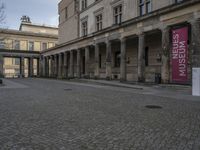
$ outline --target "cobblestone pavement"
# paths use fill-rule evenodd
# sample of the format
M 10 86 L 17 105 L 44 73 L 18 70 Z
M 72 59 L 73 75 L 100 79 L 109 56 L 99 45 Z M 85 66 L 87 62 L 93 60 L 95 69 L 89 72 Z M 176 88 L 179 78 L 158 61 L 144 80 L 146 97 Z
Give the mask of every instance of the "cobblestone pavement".
M 10 80 L 5 80 L 6 87 L 0 87 L 0 146 L 2 150 L 94 150 L 200 150 L 200 102 L 196 101 L 169 98 L 151 95 L 138 94 L 136 89 L 127 89 L 120 87 L 115 87 L 91 84 L 77 83 L 71 83 L 64 81 L 41 79 L 14 79 Z M 163 109 L 149 109 L 145 107 L 147 105 L 159 105 Z

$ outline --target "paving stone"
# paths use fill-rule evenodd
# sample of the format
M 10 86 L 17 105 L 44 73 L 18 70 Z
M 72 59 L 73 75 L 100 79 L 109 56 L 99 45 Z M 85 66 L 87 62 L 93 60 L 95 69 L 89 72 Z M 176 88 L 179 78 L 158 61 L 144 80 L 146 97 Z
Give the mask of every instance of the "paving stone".
M 147 95 L 135 92 L 137 90 L 120 87 L 103 86 L 92 84 L 75 84 L 67 82 L 55 80 L 37 79 L 18 79 L 16 80 L 9 80 L 5 82 L 9 88 L 0 88 L 0 146 L 2 150 L 33 150 L 104 150 L 165 150 L 169 149 L 184 150 L 182 149 L 192 150 L 194 149 L 199 150 L 200 132 L 200 101 L 195 101 L 169 98 L 156 95 Z M 158 105 L 164 107 L 161 109 L 148 109 L 144 107 L 147 105 Z M 69 91 L 63 89 L 73 89 Z

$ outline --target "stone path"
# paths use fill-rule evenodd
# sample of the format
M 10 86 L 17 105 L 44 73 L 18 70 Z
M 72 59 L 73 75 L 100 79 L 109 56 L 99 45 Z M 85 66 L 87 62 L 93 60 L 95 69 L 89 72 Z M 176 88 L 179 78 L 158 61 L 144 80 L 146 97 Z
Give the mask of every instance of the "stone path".
M 140 90 L 128 88 L 110 86 L 106 86 L 86 83 L 76 83 L 64 81 L 43 79 L 17 79 L 13 80 L 7 80 L 5 88 L 0 88 L 0 148 L 3 150 L 93 150 L 200 150 L 200 102 L 196 100 L 184 100 L 178 97 L 174 98 L 163 97 L 151 94 L 142 94 Z M 147 105 L 157 105 L 163 107 L 160 109 L 149 109 L 145 107 Z

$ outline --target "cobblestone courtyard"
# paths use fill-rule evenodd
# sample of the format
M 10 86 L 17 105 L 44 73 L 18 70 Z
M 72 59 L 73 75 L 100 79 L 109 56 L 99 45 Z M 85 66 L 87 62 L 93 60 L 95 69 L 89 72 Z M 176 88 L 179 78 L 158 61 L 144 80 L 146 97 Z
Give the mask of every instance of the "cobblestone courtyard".
M 200 150 L 200 101 L 176 99 L 144 94 L 140 94 L 139 89 L 106 86 L 93 84 L 75 83 L 64 81 L 40 79 L 14 79 L 10 80 L 6 80 L 7 85 L 0 88 L 0 146 L 2 150 L 81 150 Z M 159 105 L 163 109 L 149 109 L 145 107 L 147 105 Z

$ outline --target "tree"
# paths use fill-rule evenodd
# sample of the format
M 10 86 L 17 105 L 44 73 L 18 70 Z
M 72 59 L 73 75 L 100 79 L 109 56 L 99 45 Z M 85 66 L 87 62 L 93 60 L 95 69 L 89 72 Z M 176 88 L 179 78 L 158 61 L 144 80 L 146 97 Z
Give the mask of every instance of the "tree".
M 4 23 L 5 17 L 5 7 L 4 3 L 0 0 L 0 24 L 2 25 Z
M 3 2 L 0 0 L 0 24 L 1 26 L 4 22 L 5 18 L 5 14 L 4 9 L 5 11 L 5 6 Z

